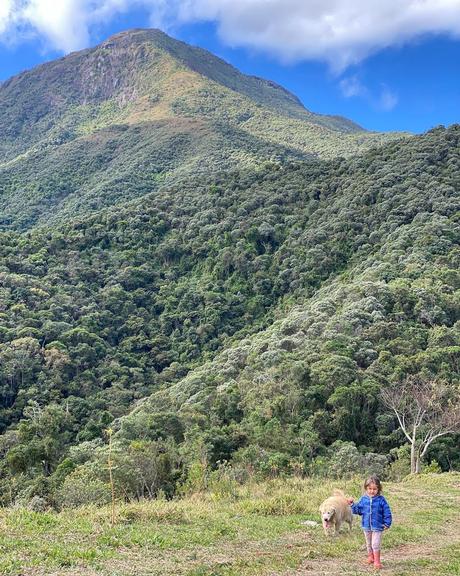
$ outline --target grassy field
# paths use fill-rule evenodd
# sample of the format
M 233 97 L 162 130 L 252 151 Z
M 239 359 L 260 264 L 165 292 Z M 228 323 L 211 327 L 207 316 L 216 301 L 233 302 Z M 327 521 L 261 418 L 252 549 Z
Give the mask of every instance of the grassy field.
M 162 500 L 117 506 L 115 526 L 111 526 L 110 508 L 94 508 L 38 513 L 22 509 L 4 509 L 0 511 L 0 574 L 13 576 L 72 575 L 137 576 L 152 575 L 203 576 L 282 576 L 357 574 L 373 572 L 362 564 L 365 553 L 358 518 L 350 535 L 345 532 L 337 537 L 325 538 L 320 525 L 309 527 L 301 523 L 307 520 L 319 520 L 318 505 L 336 486 L 357 498 L 360 493 L 360 481 L 333 482 L 314 479 L 277 480 L 237 488 L 228 484 L 218 485 L 215 491 L 174 501 Z M 399 576 L 451 575 L 460 573 L 460 473 L 425 475 L 398 483 L 384 484 L 385 494 L 393 509 L 395 525 L 385 534 L 382 555 L 385 574 Z

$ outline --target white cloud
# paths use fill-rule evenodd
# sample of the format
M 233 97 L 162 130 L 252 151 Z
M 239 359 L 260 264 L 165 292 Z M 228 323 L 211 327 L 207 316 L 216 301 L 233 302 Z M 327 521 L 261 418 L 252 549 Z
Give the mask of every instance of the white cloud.
M 95 25 L 108 22 L 117 14 L 128 11 L 130 7 L 138 1 L 120 0 L 0 0 L 0 39 L 6 41 L 14 40 L 18 42 L 26 38 L 33 36 L 41 38 L 47 46 L 65 53 L 86 47 L 90 44 L 91 28 Z M 145 0 L 139 0 L 142 5 Z
M 13 18 L 13 0 L 2 0 L 0 4 L 0 35 L 6 32 L 11 25 Z
M 356 75 L 355 76 L 347 77 L 343 78 L 339 83 L 339 85 L 343 95 L 347 98 L 358 96 L 364 96 L 368 93 L 367 89 L 361 82 Z
M 79 2 L 79 0 L 62 0 L 58 1 L 52 0 L 30 0 L 23 9 L 21 17 L 26 22 L 48 41 L 52 46 L 67 52 L 86 45 L 89 43 L 88 19 L 88 5 L 84 2 Z
M 335 71 L 340 71 L 385 47 L 406 42 L 426 33 L 440 33 L 460 36 L 460 0 L 233 0 L 186 0 L 174 3 L 178 16 L 183 21 L 212 20 L 217 22 L 222 39 L 231 45 L 250 46 L 269 52 L 287 61 L 295 61 L 305 59 L 317 59 L 327 61 Z
M 141 6 L 150 12 L 150 24 L 165 28 L 198 21 L 211 21 L 216 22 L 221 39 L 229 45 L 252 47 L 272 54 L 284 61 L 296 61 L 310 59 L 326 61 L 335 71 L 339 72 L 383 48 L 408 42 L 424 34 L 447 34 L 460 36 L 460 0 L 156 0 L 0 0 L 0 35 L 27 30 L 43 37 L 52 47 L 65 52 L 88 45 L 93 27 L 105 23 L 118 14 Z
M 396 94 L 385 85 L 383 85 L 382 90 L 380 96 L 379 103 L 378 107 L 385 111 L 390 111 L 395 108 L 398 102 L 398 98 Z
M 339 83 L 339 87 L 342 93 L 345 98 L 359 98 L 365 101 L 375 109 L 387 112 L 392 110 L 398 105 L 398 97 L 394 91 L 389 88 L 386 84 L 382 84 L 376 89 L 370 89 L 359 79 L 358 75 L 352 75 L 341 79 Z

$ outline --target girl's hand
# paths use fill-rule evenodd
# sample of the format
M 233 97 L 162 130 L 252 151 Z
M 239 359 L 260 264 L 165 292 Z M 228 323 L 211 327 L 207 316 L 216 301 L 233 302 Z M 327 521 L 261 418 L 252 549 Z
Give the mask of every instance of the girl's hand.
M 350 505 L 354 503 L 354 498 L 350 497 L 348 498 L 347 499 L 347 503 Z

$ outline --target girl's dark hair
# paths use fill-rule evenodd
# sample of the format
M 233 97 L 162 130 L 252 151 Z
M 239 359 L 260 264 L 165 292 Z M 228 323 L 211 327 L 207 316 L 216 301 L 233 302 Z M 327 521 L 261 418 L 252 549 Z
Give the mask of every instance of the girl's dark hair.
M 364 485 L 364 489 L 368 489 L 366 488 L 371 484 L 375 484 L 378 490 L 378 494 L 380 494 L 382 490 L 382 485 L 380 480 L 378 476 L 370 476 L 365 480 Z

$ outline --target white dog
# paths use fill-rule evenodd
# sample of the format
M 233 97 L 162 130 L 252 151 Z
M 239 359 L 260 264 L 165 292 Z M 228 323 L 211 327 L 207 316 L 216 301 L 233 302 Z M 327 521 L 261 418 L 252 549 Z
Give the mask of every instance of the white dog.
M 348 523 L 351 532 L 353 517 L 349 503 L 343 492 L 339 490 L 334 490 L 333 495 L 325 500 L 321 505 L 319 509 L 321 517 L 323 528 L 326 535 L 330 535 L 330 530 L 333 526 L 335 529 L 335 534 L 338 534 L 341 526 L 343 522 Z

